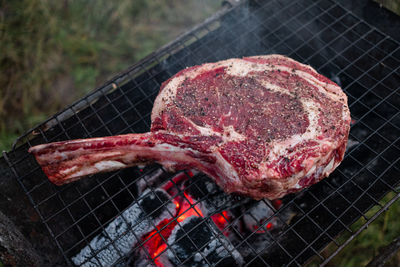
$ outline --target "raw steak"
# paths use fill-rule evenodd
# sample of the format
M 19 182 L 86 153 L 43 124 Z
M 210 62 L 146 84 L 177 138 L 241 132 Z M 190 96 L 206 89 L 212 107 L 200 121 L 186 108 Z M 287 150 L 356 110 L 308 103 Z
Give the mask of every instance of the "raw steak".
M 156 162 L 171 171 L 189 168 L 195 168 L 214 178 L 215 182 L 227 192 L 234 192 L 250 196 L 256 199 L 266 198 L 275 199 L 309 186 L 329 175 L 339 164 L 343 158 L 350 126 L 350 115 L 346 96 L 338 85 L 318 73 L 312 68 L 289 58 L 279 55 L 268 55 L 233 59 L 186 68 L 164 82 L 155 101 L 151 117 L 152 121 L 151 131 L 143 134 L 131 134 L 100 138 L 84 139 L 39 145 L 30 149 L 46 174 L 53 183 L 60 185 L 70 182 L 89 174 Z

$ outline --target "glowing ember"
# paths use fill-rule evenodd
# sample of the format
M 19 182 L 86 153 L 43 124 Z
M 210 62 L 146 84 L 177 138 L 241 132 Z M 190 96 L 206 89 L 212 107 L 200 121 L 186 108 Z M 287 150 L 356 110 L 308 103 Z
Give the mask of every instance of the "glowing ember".
M 241 221 L 234 221 L 236 213 L 230 209 L 236 200 L 216 195 L 211 183 L 197 182 L 195 187 L 187 181 L 194 175 L 192 171 L 179 173 L 162 185 L 162 189 L 169 195 L 167 198 L 175 209 L 174 217 L 166 219 L 157 224 L 155 228 L 142 237 L 142 249 L 141 256 L 145 261 L 142 266 L 152 263 L 158 266 L 168 266 L 180 263 L 187 260 L 188 265 L 201 262 L 206 264 L 196 251 L 198 246 L 203 249 L 202 253 L 213 255 L 217 262 L 221 259 L 232 257 L 236 263 L 241 262 L 242 256 L 238 253 L 232 256 L 222 248 L 229 246 L 230 239 L 236 238 L 231 229 L 255 231 L 261 235 L 255 236 L 257 242 L 264 242 L 266 237 L 265 233 L 276 227 L 275 221 L 271 220 L 274 210 L 282 207 L 282 201 L 278 199 L 271 202 L 261 201 L 257 203 L 242 217 Z M 212 242 L 214 235 L 218 229 L 223 235 Z M 205 194 L 212 192 L 211 198 L 204 199 Z M 193 230 L 190 234 L 186 233 L 187 229 Z M 189 239 L 196 240 L 195 246 Z M 222 202 L 226 202 L 225 206 L 221 207 Z M 221 210 L 223 212 L 215 213 Z M 202 218 L 210 218 L 205 220 Z
M 254 224 L 253 229 L 256 230 L 256 233 L 265 233 L 267 229 L 269 231 L 273 229 L 273 225 L 274 226 L 272 222 L 269 222 L 268 224 L 264 226 L 259 226 L 255 225 Z M 263 222 L 260 222 L 260 224 L 263 224 Z
M 177 220 L 179 222 L 181 222 L 188 218 L 192 216 L 201 217 L 203 217 L 202 211 L 195 207 L 194 205 L 193 207 L 194 202 L 192 198 L 188 195 L 185 192 L 184 195 L 187 201 L 184 201 L 182 210 L 179 214 Z
M 195 211 L 191 209 L 192 210 L 189 210 L 177 218 L 177 221 L 180 222 L 181 222 L 190 217 L 193 216 L 199 217 L 198 213 Z
M 249 201 L 245 202 L 253 207 L 245 212 L 241 207 L 235 206 L 238 199 L 229 195 L 220 194 L 217 187 L 208 180 L 195 180 L 190 178 L 197 173 L 190 171 L 179 173 L 169 180 L 161 180 L 161 188 L 155 190 L 155 194 L 151 194 L 149 189 L 144 190 L 148 185 L 144 184 L 142 201 L 141 199 L 127 216 L 134 224 L 134 233 L 141 233 L 136 238 L 132 235 L 131 245 L 115 243 L 120 247 L 127 247 L 126 254 L 132 249 L 132 254 L 127 261 L 128 265 L 134 260 L 135 266 L 146 266 L 150 265 L 163 266 L 169 266 L 178 265 L 184 262 L 188 266 L 204 266 L 210 263 L 234 262 L 238 265 L 242 265 L 244 257 L 251 253 L 247 250 L 239 251 L 234 248 L 231 242 L 237 241 L 236 231 L 260 233 L 252 237 L 252 242 L 263 244 L 271 240 L 270 235 L 265 235 L 267 231 L 280 227 L 273 218 L 274 211 L 283 205 L 280 199 L 269 202 L 265 200 L 253 204 Z M 126 231 L 129 226 L 119 227 L 122 217 L 118 217 L 118 223 L 114 223 L 107 227 L 106 234 L 114 237 L 113 233 L 122 235 L 114 229 L 124 229 L 119 231 Z M 119 259 L 115 250 L 108 249 L 105 255 L 98 253 L 107 264 L 108 258 Z M 87 257 L 91 256 L 93 249 L 89 247 L 84 252 L 80 257 L 78 263 L 85 261 Z M 91 242 L 98 242 L 99 238 L 104 238 L 103 242 L 111 248 L 115 245 L 103 235 Z M 142 218 L 146 219 L 141 223 L 135 223 Z M 159 173 L 157 177 L 164 178 Z M 163 202 L 162 209 L 159 207 Z M 238 218 L 239 214 L 244 214 Z
M 230 219 L 227 211 L 223 211 L 222 213 L 211 216 L 211 218 L 221 231 L 222 231 L 225 229 L 229 222 L 229 218 Z M 224 231 L 224 234 L 226 235 L 229 233 L 226 231 Z
M 206 216 L 208 211 L 204 214 L 202 210 L 207 208 L 194 197 L 190 191 L 185 191 L 183 187 L 186 180 L 194 175 L 192 171 L 188 171 L 187 173 L 182 172 L 173 177 L 170 181 L 164 184 L 162 188 L 172 197 L 171 201 L 175 207 L 176 214 L 174 218 L 166 219 L 162 221 L 156 226 L 154 230 L 142 237 L 143 247 L 147 252 L 147 258 L 157 266 L 163 266 L 171 260 L 169 254 L 169 247 L 167 243 L 171 238 L 173 231 L 177 232 L 189 222 L 193 222 L 193 219 L 198 218 L 202 218 Z M 221 230 L 227 238 L 229 234 L 228 226 L 231 220 L 231 214 L 226 210 L 210 216 L 216 227 Z M 214 250 L 210 246 L 207 251 L 210 253 Z M 199 226 L 196 226 L 196 229 L 203 229 Z M 180 189 L 184 191 L 182 197 Z M 185 246 L 186 250 L 191 248 Z M 213 244 L 216 245 L 215 241 Z
M 273 205 L 275 209 L 279 209 L 282 205 L 282 200 L 278 199 L 272 201 L 272 205 Z
M 167 246 L 165 243 L 160 246 L 158 248 L 153 254 L 153 256 L 152 254 L 153 260 L 155 258 L 168 247 Z
M 143 247 L 147 249 L 149 256 L 153 259 L 157 266 L 164 266 L 161 262 L 159 256 L 166 250 L 167 246 L 164 240 L 167 240 L 175 226 L 176 226 L 176 222 L 173 220 L 164 220 L 155 228 L 157 229 L 152 231 L 143 237 L 143 240 L 146 240 Z
M 143 237 L 143 240 L 146 240 L 144 246 L 147 250 L 150 256 L 154 261 L 157 266 L 163 266 L 160 260 L 160 255 L 167 249 L 167 245 L 164 240 L 167 240 L 171 233 L 178 223 L 183 221 L 190 217 L 194 216 L 199 217 L 203 217 L 203 214 L 200 209 L 194 206 L 195 201 L 188 195 L 184 192 L 185 199 L 178 197 L 174 199 L 174 203 L 177 210 L 178 215 L 176 216 L 176 220 L 172 219 L 163 221 L 158 225 L 156 226 L 156 230 L 152 231 Z M 225 213 L 226 218 L 228 213 Z

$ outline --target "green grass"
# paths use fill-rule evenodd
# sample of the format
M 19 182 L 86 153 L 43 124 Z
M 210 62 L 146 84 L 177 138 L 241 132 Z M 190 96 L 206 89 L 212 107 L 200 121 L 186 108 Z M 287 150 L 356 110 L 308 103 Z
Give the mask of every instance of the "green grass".
M 400 1 L 396 0 L 373 0 L 376 2 L 390 10 L 400 16 Z
M 220 7 L 220 2 L 210 0 L 192 1 L 130 0 L 113 1 L 101 0 L 96 1 L 76 0 L 72 1 L 32 0 L 8 1 L 0 1 L 0 63 L 1 67 L 0 78 L 0 150 L 9 150 L 12 142 L 16 137 L 39 122 L 77 99 L 145 56 L 212 14 Z
M 390 208 L 390 209 L 382 214 L 353 240 L 340 252 L 331 260 L 327 266 L 331 267 L 340 266 L 349 267 L 360 266 L 364 266 L 378 254 L 380 248 L 391 243 L 396 238 L 400 235 L 400 225 L 398 221 L 400 214 L 400 202 L 396 201 Z M 360 227 L 366 223 L 365 218 L 361 218 L 350 227 L 353 232 L 357 231 Z M 332 243 L 321 253 L 326 257 L 330 255 L 336 250 L 337 246 Z M 400 266 L 400 255 L 399 253 L 384 266 Z M 394 197 L 394 193 L 390 193 L 382 199 L 380 203 L 383 205 Z M 378 210 L 378 206 L 375 206 L 365 214 L 368 218 L 372 217 Z M 340 235 L 337 241 L 341 244 L 345 240 L 349 238 L 351 234 L 345 233 Z M 311 262 L 310 266 L 317 266 L 319 261 L 316 259 Z

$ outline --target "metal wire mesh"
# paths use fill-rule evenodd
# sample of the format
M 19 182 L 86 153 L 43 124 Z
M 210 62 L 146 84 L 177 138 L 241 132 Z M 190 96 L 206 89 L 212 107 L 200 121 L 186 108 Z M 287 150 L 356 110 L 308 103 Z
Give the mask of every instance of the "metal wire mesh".
M 4 155 L 14 173 L 68 264 L 72 264 L 70 259 L 100 233 L 119 215 L 132 205 L 138 204 L 144 199 L 139 193 L 138 184 L 147 184 L 151 194 L 157 199 L 160 205 L 151 214 L 165 207 L 179 194 L 193 208 L 196 204 L 189 201 L 182 190 L 175 185 L 178 193 L 170 199 L 166 200 L 159 197 L 149 178 L 160 170 L 160 166 L 154 165 L 143 169 L 135 168 L 94 176 L 69 185 L 58 187 L 50 183 L 26 149 L 34 145 L 61 140 L 148 131 L 150 126 L 150 112 L 161 83 L 185 67 L 229 58 L 274 53 L 283 54 L 310 65 L 326 76 L 339 83 L 348 96 L 351 113 L 354 120 L 350 134 L 350 146 L 341 165 L 329 178 L 298 194 L 283 198 L 284 205 L 250 234 L 243 234 L 235 225 L 249 212 L 245 211 L 228 224 L 225 228 L 236 235 L 236 242 L 225 245 L 222 232 L 214 234 L 212 239 L 224 244 L 224 249 L 232 255 L 233 249 L 250 251 L 248 257 L 244 259 L 246 265 L 302 265 L 311 257 L 316 255 L 323 263 L 327 262 L 363 229 L 399 197 L 400 165 L 399 161 L 400 149 L 400 45 L 378 30 L 364 22 L 340 5 L 330 0 L 276 1 L 253 1 L 241 4 L 202 25 L 151 56 L 143 60 L 111 81 L 21 137 L 12 151 Z M 260 247 L 252 242 L 257 230 L 264 228 L 273 218 L 278 219 L 284 226 L 278 234 L 265 233 L 271 241 Z M 179 265 L 189 264 L 190 258 L 181 259 L 163 236 L 162 231 L 172 223 L 177 223 L 176 218 L 159 230 L 151 219 L 153 228 L 167 246 L 164 253 L 171 250 Z M 134 250 L 142 250 L 154 265 L 154 259 L 143 247 L 147 240 L 142 240 L 131 227 L 123 235 L 130 235 L 138 240 Z M 172 175 L 161 170 L 162 183 L 158 187 L 171 181 Z M 366 221 L 362 228 L 355 229 L 350 226 L 362 216 Z M 189 231 L 184 233 L 199 251 L 208 245 L 193 242 Z M 92 257 L 100 266 L 99 251 L 92 247 Z M 296 215 L 289 221 L 280 218 L 289 210 Z M 197 183 L 206 177 L 199 175 L 187 188 L 198 187 Z M 390 192 L 394 193 L 392 200 L 385 202 L 381 199 Z M 336 247 L 333 251 L 322 251 L 329 242 Z M 201 258 L 209 265 L 215 264 L 205 255 L 200 253 Z M 369 218 L 366 213 L 373 207 L 379 207 Z M 116 252 L 121 254 L 114 239 L 112 243 Z M 254 201 L 246 206 L 247 210 L 258 204 Z M 344 231 L 348 238 L 341 239 L 337 236 Z M 205 192 L 203 198 L 209 198 L 210 194 Z M 210 227 L 206 217 L 206 227 Z

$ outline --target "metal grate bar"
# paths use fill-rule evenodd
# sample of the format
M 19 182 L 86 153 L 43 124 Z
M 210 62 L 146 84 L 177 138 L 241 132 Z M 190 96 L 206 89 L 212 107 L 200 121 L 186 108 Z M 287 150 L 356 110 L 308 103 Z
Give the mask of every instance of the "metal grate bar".
M 400 132 L 399 83 L 400 45 L 380 31 L 368 24 L 338 3 L 329 0 L 307 1 L 274 0 L 265 2 L 259 1 L 243 2 L 230 9 L 226 9 L 193 30 L 133 66 L 104 85 L 20 137 L 10 153 L 4 153 L 5 159 L 68 264 L 72 256 L 84 246 L 90 247 L 91 238 L 100 232 L 107 233 L 106 226 L 119 216 L 128 223 L 122 214 L 131 205 L 137 205 L 144 211 L 139 202 L 146 197 L 138 193 L 138 184 L 147 185 L 148 191 L 161 204 L 156 210 L 166 209 L 171 219 L 164 227 L 159 227 L 151 220 L 152 229 L 156 231 L 144 241 L 132 228 L 121 236 L 132 235 L 137 239 L 132 252 L 146 256 L 149 263 L 155 265 L 157 259 L 172 255 L 180 265 L 190 265 L 192 256 L 182 259 L 163 235 L 163 231 L 172 225 L 181 228 L 185 235 L 175 242 L 187 238 L 199 252 L 199 256 L 204 263 L 210 265 L 223 263 L 221 258 L 217 263 L 213 262 L 202 252 L 208 244 L 198 244 L 189 238 L 194 229 L 187 231 L 166 206 L 179 196 L 189 207 L 187 212 L 212 196 L 209 192 L 205 192 L 197 180 L 191 181 L 184 190 L 162 169 L 165 179 L 157 186 L 147 179 L 161 167 L 155 166 L 140 172 L 133 170 L 132 174 L 122 171 L 104 175 L 94 176 L 85 183 L 79 183 L 58 187 L 54 186 L 42 174 L 38 166 L 32 164 L 32 156 L 26 153 L 26 148 L 42 142 L 85 137 L 147 131 L 150 127 L 150 107 L 162 82 L 184 67 L 227 58 L 253 55 L 261 53 L 279 53 L 288 55 L 311 65 L 327 76 L 339 79 L 349 98 L 350 106 L 357 121 L 353 124 L 350 135 L 357 144 L 347 152 L 343 162 L 354 166 L 338 168 L 331 177 L 297 195 L 284 197 L 284 205 L 276 211 L 268 202 L 264 202 L 274 213 L 260 223 L 250 211 L 259 202 L 239 202 L 230 208 L 233 218 L 225 218 L 224 229 L 212 234 L 211 242 L 219 242 L 230 257 L 243 246 L 248 252 L 245 265 L 302 265 L 311 254 L 316 255 L 324 265 L 331 259 L 381 213 L 400 197 L 397 182 L 387 175 L 400 173 L 397 160 L 393 153 L 400 153 L 400 138 L 394 134 Z M 278 234 L 266 231 L 265 236 L 271 242 L 255 247 L 252 241 L 273 219 L 283 225 Z M 156 193 L 156 188 L 171 182 L 178 193 L 164 202 Z M 147 249 L 147 244 L 157 236 L 167 246 L 154 258 Z M 248 234 L 236 226 L 243 224 L 245 216 L 254 220 L 256 229 Z M 184 193 L 188 188 L 202 192 L 202 198 L 191 203 Z M 213 202 L 214 212 L 202 219 L 209 229 L 213 224 L 211 216 L 221 212 L 217 204 Z M 359 229 L 351 230 L 350 226 L 358 217 L 364 217 L 367 222 Z M 330 242 L 334 242 L 336 250 L 325 256 L 319 252 Z M 99 253 L 103 248 L 91 248 L 93 257 L 85 262 L 96 261 L 100 265 Z M 283 219 L 286 212 L 291 209 L 298 211 L 295 219 L 287 222 Z M 343 230 L 352 236 L 343 242 L 338 241 L 337 236 Z M 381 198 L 388 192 L 393 192 L 397 195 L 386 204 Z M 379 210 L 370 217 L 364 214 L 373 206 L 379 206 Z M 119 251 L 114 239 L 110 244 L 120 256 L 122 262 L 126 256 Z M 73 223 L 56 228 L 56 222 L 62 218 Z M 340 210 L 336 210 L 332 200 L 335 196 L 342 205 Z M 309 225 L 310 236 L 305 236 L 302 230 L 306 221 Z M 234 239 L 223 242 L 225 231 L 231 232 Z M 296 250 L 287 245 L 292 237 L 298 244 Z M 314 216 L 320 211 L 328 217 L 322 220 Z M 66 236 L 76 238 L 75 243 L 65 241 Z M 75 212 L 75 207 L 81 207 L 86 213 Z M 102 216 L 101 211 L 109 208 L 108 216 Z M 151 214 L 147 214 L 141 221 L 150 219 Z M 29 161 L 33 168 L 23 167 Z M 380 147 L 373 143 L 380 139 Z M 275 250 L 281 257 L 273 257 Z M 94 223 L 89 228 L 87 221 Z M 121 202 L 121 196 L 128 199 Z M 381 164 L 375 168 L 374 162 Z M 101 198 L 93 198 L 97 193 Z M 346 219 L 348 213 L 354 214 Z M 356 197 L 351 191 L 358 192 Z M 368 155 L 361 155 L 366 150 Z
M 90 243 L 87 239 L 78 224 L 77 226 L 78 230 L 81 235 L 84 239 L 87 246 L 88 246 L 94 251 L 90 244 Z M 59 121 L 57 117 L 55 119 L 65 133 L 68 139 L 70 139 L 70 137 L 60 121 Z M 102 265 L 100 260 L 97 256 L 97 254 L 95 254 L 94 257 L 99 265 L 101 266 Z M 69 208 L 65 208 L 67 209 L 62 209 L 64 210 L 62 211 L 67 210 L 68 214 L 71 217 L 69 218 L 73 218 L 73 216 Z M 66 204 L 62 198 L 58 195 L 57 196 L 61 201 L 64 207 Z M 100 224 L 102 229 L 104 232 L 104 228 L 96 216 L 95 217 L 96 219 L 99 224 L 99 226 Z M 44 134 L 45 141 L 48 142 L 47 138 Z M 113 243 L 112 244 L 117 251 L 119 252 L 116 248 Z M 122 256 L 121 255 L 121 254 L 118 255 Z M 94 212 L 93 214 L 95 215 Z
M 398 193 L 389 201 L 377 212 L 363 225 L 337 249 L 335 253 L 326 258 L 324 262 L 321 263 L 321 266 L 324 266 L 335 256 L 347 245 L 359 234 L 364 230 L 382 213 L 386 210 L 396 201 L 400 198 L 400 193 Z M 400 158 L 391 164 L 393 165 L 399 162 Z
M 362 195 L 358 196 L 354 202 L 355 202 L 361 199 L 364 194 L 366 193 L 368 189 L 373 188 L 371 187 L 375 184 L 371 184 L 362 194 Z M 321 234 L 317 236 L 319 237 L 312 242 L 304 249 L 303 248 L 302 252 L 306 251 L 306 249 L 314 243 L 315 243 L 316 240 L 321 237 L 324 233 L 321 233 Z M 354 206 L 352 204 L 341 213 L 344 214 L 348 211 Z M 339 215 L 337 219 L 336 217 L 335 219 L 332 223 L 328 228 L 330 228 L 337 221 L 339 217 Z M 393 166 L 398 160 L 399 162 L 399 159 L 392 163 Z M 384 173 L 378 176 L 381 177 Z M 321 202 L 325 201 L 327 198 L 322 201 Z M 372 217 L 376 218 L 375 215 Z M 400 137 L 397 139 L 400 140 Z M 383 212 L 382 208 L 381 209 Z M 315 209 L 314 207 L 313 209 Z

